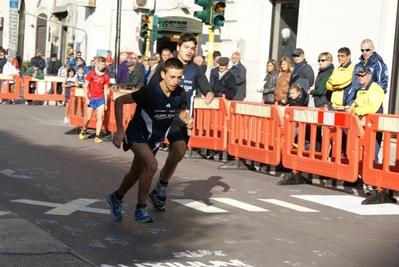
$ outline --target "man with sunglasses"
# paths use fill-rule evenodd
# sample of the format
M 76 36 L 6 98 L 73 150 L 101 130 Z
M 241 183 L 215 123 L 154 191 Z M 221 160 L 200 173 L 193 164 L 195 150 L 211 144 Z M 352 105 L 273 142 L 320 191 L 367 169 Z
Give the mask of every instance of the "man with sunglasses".
M 352 77 L 352 85 L 350 89 L 345 91 L 344 96 L 344 104 L 350 106 L 353 102 L 356 96 L 357 91 L 362 87 L 358 80 L 356 74 L 360 67 L 366 67 L 370 68 L 372 76 L 372 80 L 378 84 L 384 91 L 385 95 L 387 91 L 388 79 L 388 71 L 387 67 L 382 58 L 378 53 L 374 51 L 374 45 L 371 39 L 364 39 L 361 43 L 361 51 L 360 62 L 355 65 Z

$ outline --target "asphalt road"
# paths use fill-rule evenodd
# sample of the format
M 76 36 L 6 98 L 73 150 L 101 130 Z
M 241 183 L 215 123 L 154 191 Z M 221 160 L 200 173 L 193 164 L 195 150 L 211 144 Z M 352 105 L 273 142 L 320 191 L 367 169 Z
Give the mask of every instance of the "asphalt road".
M 109 207 L 105 199 L 106 194 L 117 188 L 125 172 L 129 169 L 133 154 L 116 149 L 111 142 L 95 143 L 93 139 L 79 140 L 77 135 L 63 134 L 74 127 L 63 125 L 63 107 L 50 106 L 0 105 L 0 181 L 1 185 L 0 204 L 0 266 L 155 266 L 160 267 L 249 266 L 323 266 L 327 267 L 346 266 L 399 266 L 399 204 L 359 205 L 364 197 L 339 190 L 335 190 L 313 185 L 300 185 L 280 186 L 276 184 L 284 173 L 269 174 L 245 170 L 220 170 L 221 162 L 203 159 L 184 159 L 179 166 L 168 187 L 168 197 L 165 212 L 156 212 L 149 205 L 148 210 L 155 222 L 150 224 L 140 224 L 133 220 L 137 194 L 137 186 L 124 199 L 122 221 L 115 221 L 109 214 Z M 157 155 L 159 167 L 163 165 L 167 152 L 161 150 Z

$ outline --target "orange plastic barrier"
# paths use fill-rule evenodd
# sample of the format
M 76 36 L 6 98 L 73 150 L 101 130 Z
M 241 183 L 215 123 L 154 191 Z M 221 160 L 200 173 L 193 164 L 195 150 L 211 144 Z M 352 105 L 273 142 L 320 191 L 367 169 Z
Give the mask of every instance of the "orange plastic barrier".
M 71 93 L 69 101 L 70 109 L 70 125 L 77 127 L 82 127 L 84 122 L 84 118 L 86 115 L 85 101 L 83 89 L 79 88 L 71 88 Z M 110 112 L 111 107 L 110 102 L 110 98 L 108 98 L 108 109 L 104 112 L 103 119 L 103 123 L 102 130 L 107 130 L 109 122 Z M 87 128 L 96 128 L 96 117 L 94 112 L 93 115 L 88 124 Z M 83 115 L 82 113 L 83 110 Z
M 324 109 L 320 109 L 305 107 L 287 107 L 285 110 L 284 120 L 282 162 L 284 167 L 292 169 L 294 173 L 301 172 L 305 172 L 333 178 L 350 182 L 356 182 L 359 172 L 359 162 L 361 153 L 360 144 L 360 140 L 363 136 L 364 132 L 358 117 L 352 112 L 329 111 Z M 310 140 L 309 146 L 309 150 L 305 150 L 305 139 Z M 347 133 L 346 138 L 346 142 L 343 138 L 343 130 Z M 345 152 L 346 156 L 342 156 L 342 149 L 346 147 Z M 297 131 L 297 142 L 295 137 Z M 315 142 L 318 139 L 320 143 Z
M 281 133 L 283 122 L 282 114 L 277 105 L 267 105 L 260 103 L 247 103 L 239 101 L 231 101 L 230 106 L 229 132 L 228 153 L 236 158 L 247 159 L 266 164 L 279 165 L 281 158 Z
M 24 85 L 24 96 L 25 100 L 30 100 L 53 101 L 64 101 L 65 99 L 64 93 L 62 94 L 57 94 L 57 84 L 64 82 L 64 77 L 54 76 L 45 76 L 45 79 L 41 80 L 34 78 L 30 76 L 25 76 L 23 81 Z M 30 92 L 30 88 L 34 88 L 35 89 L 33 93 Z M 49 94 L 50 89 L 53 89 L 53 93 Z
M 109 108 L 110 115 L 109 118 L 108 129 L 111 133 L 115 133 L 117 130 L 114 108 L 115 100 L 120 96 L 131 93 L 132 91 L 130 90 L 118 89 L 115 91 L 111 90 L 110 99 L 111 100 Z M 132 119 L 136 108 L 136 103 L 132 103 L 134 104 L 124 105 L 123 108 L 123 124 L 125 131 L 131 119 Z
M 228 134 L 227 123 L 228 117 L 227 102 L 225 98 L 214 98 L 210 105 L 206 105 L 203 98 L 197 97 L 194 101 L 194 117 L 195 121 L 194 125 L 188 146 L 191 148 L 200 148 L 221 151 L 227 150 L 227 132 Z
M 12 75 L 14 76 L 8 75 L 0 74 L 0 89 L 1 87 L 0 94 L 0 99 L 9 99 L 11 100 L 20 98 L 20 96 L 22 81 L 21 77 L 18 75 Z
M 362 178 L 365 184 L 376 186 L 378 190 L 385 189 L 389 189 L 399 191 L 399 148 L 396 142 L 391 142 L 394 135 L 399 136 L 399 115 L 377 114 L 370 114 L 366 116 L 365 133 L 365 140 Z M 383 133 L 383 142 L 380 149 L 382 152 L 382 157 L 380 157 L 380 162 L 382 158 L 382 163 L 374 163 L 376 136 L 377 132 Z

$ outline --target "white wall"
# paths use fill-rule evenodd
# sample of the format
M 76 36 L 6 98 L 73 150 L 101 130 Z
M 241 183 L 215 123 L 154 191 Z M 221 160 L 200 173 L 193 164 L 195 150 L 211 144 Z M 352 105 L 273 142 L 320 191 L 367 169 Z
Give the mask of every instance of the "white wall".
M 223 56 L 230 57 L 233 52 L 237 51 L 241 53 L 241 61 L 247 70 L 247 101 L 261 101 L 261 94 L 257 92 L 257 89 L 263 88 L 263 80 L 266 74 L 266 63 L 269 59 L 270 40 L 271 30 L 272 5 L 269 1 L 255 0 L 235 0 L 226 2 L 226 8 L 225 17 L 226 21 L 224 26 L 221 30 L 221 37 L 222 41 L 221 48 L 221 52 Z
M 318 68 L 317 59 L 320 52 L 329 52 L 333 54 L 335 67 L 339 64 L 336 57 L 338 49 L 342 47 L 349 47 L 352 53 L 352 63 L 357 64 L 361 55 L 360 48 L 361 41 L 367 38 L 373 40 L 376 52 L 381 55 L 391 72 L 392 68 L 392 55 L 394 43 L 394 38 L 397 4 L 397 0 L 386 0 L 382 1 L 368 0 L 336 0 L 332 1 L 328 0 L 309 0 L 305 1 L 300 1 L 300 6 L 298 30 L 297 47 L 304 49 L 306 55 L 306 59 L 312 66 L 316 74 Z M 389 93 L 387 93 L 385 103 L 388 103 Z

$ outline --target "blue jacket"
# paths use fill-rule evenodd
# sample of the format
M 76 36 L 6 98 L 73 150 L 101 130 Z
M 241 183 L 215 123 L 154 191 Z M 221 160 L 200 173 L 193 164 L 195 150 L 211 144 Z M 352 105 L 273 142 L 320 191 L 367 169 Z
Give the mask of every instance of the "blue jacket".
M 116 81 L 117 84 L 126 84 L 128 73 L 128 67 L 126 65 L 128 61 L 126 60 L 120 63 L 117 70 Z
M 353 72 L 352 82 L 351 86 L 345 89 L 344 94 L 344 105 L 351 106 L 356 96 L 357 91 L 362 87 L 359 83 L 355 74 L 361 66 L 366 66 L 370 68 L 372 72 L 372 80 L 378 84 L 384 91 L 384 95 L 387 91 L 388 81 L 388 70 L 386 65 L 383 61 L 382 57 L 375 52 L 374 51 L 369 59 L 365 64 L 362 56 L 359 58 L 360 62 L 355 65 Z

